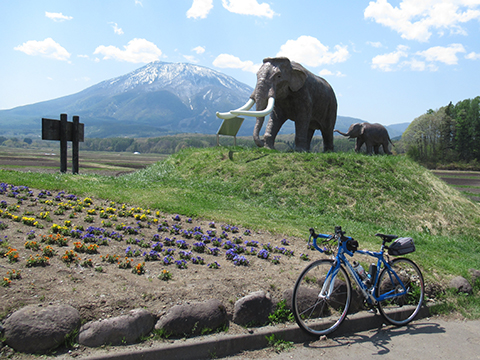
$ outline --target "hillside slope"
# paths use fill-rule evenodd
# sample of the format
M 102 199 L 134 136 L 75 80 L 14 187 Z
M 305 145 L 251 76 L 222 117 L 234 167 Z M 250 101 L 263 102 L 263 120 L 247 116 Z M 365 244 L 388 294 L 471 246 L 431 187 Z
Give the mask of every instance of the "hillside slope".
M 315 154 L 241 150 L 230 152 L 225 149 L 207 149 L 202 151 L 189 150 L 170 157 L 165 164 L 158 164 L 144 171 L 152 175 L 169 164 L 175 169 L 171 174 L 179 177 L 195 191 L 213 194 L 227 193 L 231 198 L 228 212 L 242 211 L 242 203 L 248 204 L 251 212 L 257 211 L 264 220 L 280 228 L 297 227 L 299 223 L 321 225 L 327 229 L 342 222 L 372 224 L 379 229 L 403 229 L 407 231 L 427 231 L 434 234 L 461 233 L 468 231 L 475 233 L 480 219 L 480 207 L 468 200 L 420 165 L 402 156 L 370 156 L 348 153 Z

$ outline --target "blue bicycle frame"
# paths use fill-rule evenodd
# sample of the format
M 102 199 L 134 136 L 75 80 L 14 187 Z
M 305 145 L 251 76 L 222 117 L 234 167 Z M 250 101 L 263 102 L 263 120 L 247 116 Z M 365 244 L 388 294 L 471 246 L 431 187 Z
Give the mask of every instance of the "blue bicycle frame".
M 356 250 L 357 253 L 367 255 L 377 259 L 377 270 L 374 279 L 370 279 L 373 286 L 367 287 L 348 260 L 345 255 L 346 254 L 352 257 L 355 252 L 348 250 L 347 246 L 348 242 L 353 240 L 352 237 L 336 235 L 317 234 L 314 236 L 310 236 L 309 241 L 313 237 L 313 246 L 319 252 L 324 253 L 326 249 L 321 249 L 316 242 L 318 238 L 330 240 L 334 238 L 338 241 L 338 251 L 335 257 L 334 264 L 328 272 L 321 291 L 319 297 L 323 297 L 328 298 L 332 292 L 336 276 L 338 274 L 341 264 L 345 266 L 350 274 L 354 279 L 369 305 L 376 305 L 378 302 L 404 295 L 407 293 L 407 289 L 398 275 L 384 258 L 384 250 L 385 244 L 383 243 L 379 252 L 363 250 Z M 397 280 L 397 284 L 401 286 L 402 291 L 397 287 L 377 297 L 375 291 L 378 284 L 379 276 L 382 269 L 386 269 L 392 283 L 394 284 L 393 277 Z

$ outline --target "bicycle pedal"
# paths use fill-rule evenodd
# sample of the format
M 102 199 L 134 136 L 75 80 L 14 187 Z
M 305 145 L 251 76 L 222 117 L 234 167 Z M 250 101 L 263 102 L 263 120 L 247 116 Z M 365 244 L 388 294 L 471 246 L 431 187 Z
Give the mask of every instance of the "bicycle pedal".
M 373 307 L 369 309 L 368 312 L 368 313 L 377 314 L 377 309 Z

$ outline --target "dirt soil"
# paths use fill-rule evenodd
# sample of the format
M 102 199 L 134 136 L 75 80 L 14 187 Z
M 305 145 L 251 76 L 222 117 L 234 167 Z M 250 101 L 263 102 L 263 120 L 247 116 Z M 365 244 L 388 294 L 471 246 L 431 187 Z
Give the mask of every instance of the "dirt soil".
M 73 194 L 51 192 L 0 184 L 0 280 L 4 279 L 0 288 L 0 318 L 3 319 L 16 310 L 30 304 L 68 304 L 79 310 L 83 322 L 119 316 L 134 308 L 145 308 L 159 317 L 174 305 L 204 301 L 215 298 L 224 303 L 231 318 L 235 301 L 255 291 L 262 290 L 269 293 L 275 302 L 281 301 L 284 290 L 293 288 L 296 278 L 307 263 L 300 255 L 308 253 L 311 259 L 323 256 L 307 249 L 306 238 L 293 238 L 261 231 L 254 231 L 231 224 L 214 223 L 207 219 L 190 219 L 174 214 L 168 214 L 94 198 L 78 197 Z M 227 259 L 227 248 L 232 242 L 242 247 L 244 252 L 240 254 L 243 264 Z M 164 264 L 167 248 L 173 251 L 170 265 Z M 229 333 L 248 331 L 231 323 Z M 263 248 L 268 248 L 268 259 L 260 258 L 258 255 Z M 173 261 L 181 261 L 182 250 L 187 258 L 182 268 Z M 158 276 L 169 273 L 172 279 L 162 280 Z M 150 253 L 155 247 L 158 254 Z M 193 259 L 199 260 L 200 264 L 194 264 Z M 203 251 L 200 242 L 206 244 Z

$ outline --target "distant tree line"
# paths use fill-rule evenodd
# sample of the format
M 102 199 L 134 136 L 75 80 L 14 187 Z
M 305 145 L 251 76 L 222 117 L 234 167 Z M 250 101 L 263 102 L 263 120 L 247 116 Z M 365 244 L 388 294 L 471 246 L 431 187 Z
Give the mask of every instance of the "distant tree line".
M 0 146 L 12 147 L 19 148 L 23 147 L 27 147 L 33 143 L 33 140 L 30 138 L 19 139 L 15 137 L 11 138 L 3 137 L 5 136 L 0 136 Z
M 185 148 L 203 148 L 217 146 L 217 139 L 216 135 L 197 134 L 179 134 L 166 136 L 147 138 L 127 138 L 123 137 L 105 138 L 87 138 L 79 144 L 81 151 L 96 151 L 129 152 L 168 154 L 173 154 Z M 57 141 L 49 141 L 27 138 L 22 139 L 0 136 L 0 146 L 4 146 L 12 148 L 36 148 L 40 149 L 45 147 L 58 148 L 59 144 Z M 282 152 L 293 151 L 295 145 L 294 134 L 287 135 L 278 135 L 275 144 L 275 148 Z M 335 151 L 342 152 L 353 151 L 355 142 L 340 136 L 336 136 L 334 140 Z M 310 152 L 323 152 L 323 142 L 320 132 L 312 139 Z M 253 140 L 252 136 L 243 136 L 236 139 L 237 146 L 252 148 L 257 147 Z M 234 141 L 233 137 L 226 136 L 222 136 L 218 139 L 221 146 L 234 146 Z
M 438 164 L 459 163 L 467 163 L 476 164 L 480 159 L 480 95 L 475 98 L 463 100 L 454 105 L 450 101 L 450 104 L 435 111 L 430 109 L 424 114 L 414 120 L 405 131 L 402 137 L 403 146 L 407 154 L 413 159 L 432 167 Z
M 175 135 L 150 138 L 86 138 L 84 142 L 80 144 L 80 150 L 97 151 L 132 152 L 149 153 L 172 154 L 177 152 L 185 148 L 203 148 L 217 146 L 217 140 L 216 135 L 188 134 L 179 134 Z M 294 134 L 289 135 L 279 135 L 276 140 L 275 145 L 276 149 L 280 151 L 293 151 L 294 147 Z M 335 137 L 335 143 L 336 151 L 348 151 L 354 149 L 354 142 L 342 137 Z M 236 142 L 237 146 L 257 148 L 251 136 L 247 137 L 237 137 Z M 311 152 L 323 152 L 323 142 L 321 136 L 317 136 L 312 140 L 311 147 Z M 234 146 L 234 141 L 232 137 L 220 137 L 219 141 L 220 145 L 227 146 Z

